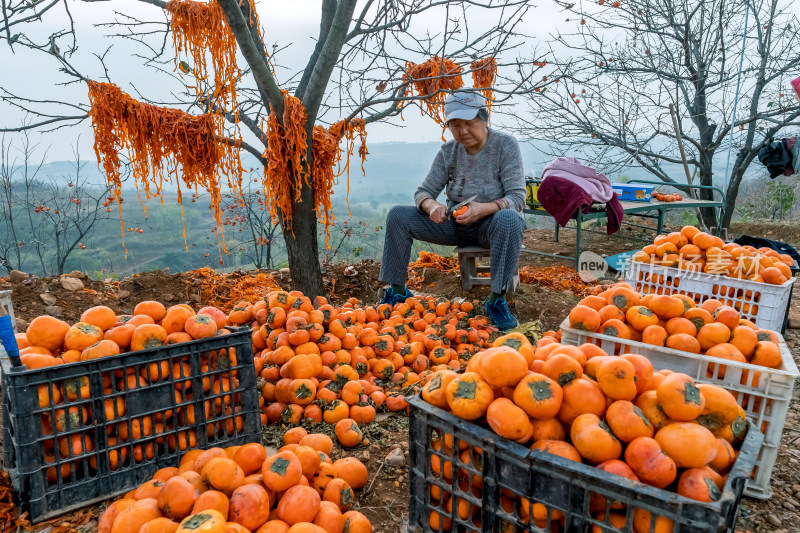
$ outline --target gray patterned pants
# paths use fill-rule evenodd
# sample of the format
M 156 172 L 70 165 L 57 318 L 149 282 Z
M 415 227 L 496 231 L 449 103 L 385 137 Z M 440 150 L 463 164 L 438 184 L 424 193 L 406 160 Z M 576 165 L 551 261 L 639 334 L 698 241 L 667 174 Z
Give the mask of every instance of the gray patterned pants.
M 382 262 L 379 278 L 381 282 L 390 284 L 403 285 L 407 282 L 411 248 L 414 239 L 440 245 L 465 246 L 481 246 L 490 250 L 492 292 L 501 293 L 509 287 L 512 279 L 517 272 L 523 237 L 524 221 L 518 212 L 508 209 L 501 210 L 489 217 L 470 225 L 462 225 L 450 220 L 438 225 L 414 206 L 395 206 L 388 212 Z

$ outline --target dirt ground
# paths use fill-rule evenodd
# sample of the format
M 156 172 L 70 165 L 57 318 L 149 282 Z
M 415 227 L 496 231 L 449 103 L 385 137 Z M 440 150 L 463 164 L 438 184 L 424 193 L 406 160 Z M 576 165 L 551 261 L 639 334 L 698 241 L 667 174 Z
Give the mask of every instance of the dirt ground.
M 64 289 L 57 278 L 29 278 L 19 283 L 11 283 L 8 278 L 0 278 L 0 290 L 13 289 L 14 311 L 24 327 L 25 322 L 45 312 L 46 303 L 40 295 L 47 294 L 54 296 L 62 318 L 69 322 L 77 321 L 82 311 L 93 305 L 107 305 L 119 313 L 130 313 L 139 301 L 153 299 L 169 304 L 188 303 L 197 309 L 204 305 L 200 283 L 196 276 L 157 271 L 115 281 L 92 280 L 81 275 L 86 290 L 72 292 Z M 367 464 L 370 475 L 368 486 L 357 495 L 358 502 L 355 508 L 369 516 L 376 533 L 394 533 L 404 528 L 408 515 L 408 476 L 405 467 L 391 467 L 384 461 L 391 449 L 400 448 L 408 456 L 408 419 L 401 415 L 380 415 L 367 431 L 368 445 L 347 451 Z M 800 387 L 795 387 L 794 396 L 786 423 L 772 482 L 773 498 L 765 501 L 746 498 L 742 501 L 737 529 L 742 531 L 783 533 L 800 532 Z M 512 302 L 519 321 L 540 320 L 544 329 L 556 329 L 580 298 L 568 291 L 554 291 L 534 285 L 522 284 Z M 353 296 L 370 303 L 376 301 L 381 284 L 378 280 L 379 264 L 370 260 L 353 265 L 358 273 L 345 275 L 345 265 L 326 266 L 324 275 L 331 300 L 340 301 Z M 488 293 L 488 286 L 463 292 L 457 274 L 427 270 L 420 273 L 423 278 L 422 291 L 446 297 L 484 298 Z M 525 247 L 569 256 L 574 249 L 574 231 L 563 231 L 559 243 L 554 243 L 552 230 L 527 230 L 524 241 Z M 608 255 L 638 248 L 642 244 L 635 240 L 641 233 L 634 231 L 611 237 L 593 235 L 587 249 Z M 794 227 L 763 225 L 734 226 L 731 237 L 744 232 L 800 245 L 800 232 Z M 523 253 L 520 266 L 572 265 L 566 261 Z M 786 331 L 786 340 L 796 360 L 800 365 L 800 329 Z M 269 426 L 264 429 L 264 444 L 278 446 L 285 427 Z M 96 520 L 88 513 L 77 530 L 85 533 L 96 532 Z M 792 301 L 791 317 L 800 321 L 800 290 L 796 290 Z M 282 287 L 289 288 L 292 280 L 274 271 L 273 276 Z M 64 519 L 73 526 L 77 523 L 68 516 Z M 93 507 L 95 515 L 102 509 L 101 505 Z M 330 428 L 315 428 L 331 432 Z
M 331 426 L 324 424 L 311 424 L 306 426 L 309 432 L 321 432 L 331 436 L 336 445 L 331 459 L 335 460 L 346 455 L 358 458 L 366 465 L 369 473 L 369 480 L 366 487 L 356 494 L 358 502 L 353 508 L 365 514 L 372 524 L 375 532 L 398 532 L 408 519 L 408 475 L 406 469 L 408 462 L 408 417 L 403 414 L 393 413 L 379 413 L 374 422 L 363 430 L 368 443 L 357 448 L 346 450 L 340 447 Z M 264 427 L 264 444 L 276 449 L 282 446 L 283 435 L 287 428 L 280 426 L 272 425 Z M 384 459 L 395 448 L 402 450 L 406 463 L 402 466 L 392 466 Z

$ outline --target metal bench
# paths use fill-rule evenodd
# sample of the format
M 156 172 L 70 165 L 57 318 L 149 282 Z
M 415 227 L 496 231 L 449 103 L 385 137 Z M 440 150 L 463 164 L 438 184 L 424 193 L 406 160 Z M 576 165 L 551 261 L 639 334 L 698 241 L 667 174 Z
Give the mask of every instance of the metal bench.
M 717 211 L 718 220 L 722 220 L 724 214 L 725 196 L 721 189 L 711 186 L 677 184 L 676 188 L 693 191 L 698 198 L 685 198 L 681 201 L 671 202 L 662 202 L 654 199 L 649 202 L 620 201 L 626 217 L 636 217 L 656 220 L 656 228 L 623 220 L 622 224 L 658 234 L 662 233 L 666 212 L 671 210 L 709 208 Z M 594 226 L 608 216 L 604 204 L 602 208 L 593 208 L 586 214 L 579 208 L 573 218 L 576 226 L 567 228 L 576 232 L 574 256 L 556 254 L 524 248 L 523 252 L 536 254 L 564 260 L 572 260 L 576 271 L 581 270 L 580 255 L 585 250 L 592 235 L 597 234 L 606 235 L 605 231 L 594 230 Z M 539 203 L 529 197 L 527 201 L 527 207 L 522 211 L 527 215 L 552 217 Z M 661 186 L 672 186 L 672 184 L 660 181 L 644 180 L 636 180 L 628 181 L 629 184 L 643 184 Z M 554 222 L 554 241 L 559 242 L 560 226 Z M 640 240 L 649 244 L 652 240 L 639 237 L 624 237 L 630 240 Z M 708 191 L 712 199 L 700 199 L 701 191 Z M 540 184 L 541 180 L 529 178 L 528 182 Z M 591 222 L 592 226 L 584 229 L 584 222 Z M 715 234 L 719 236 L 722 228 L 716 228 Z M 715 192 L 719 195 L 719 201 L 713 198 Z
M 458 255 L 458 259 L 460 271 L 462 288 L 465 290 L 469 290 L 475 286 L 482 285 L 491 285 L 491 278 L 478 276 L 479 273 L 490 273 L 490 266 L 486 265 L 478 265 L 479 258 L 488 258 L 490 255 L 490 250 L 479 246 L 467 246 L 465 247 L 458 247 L 454 250 Z M 518 271 L 512 279 L 511 284 L 507 290 L 507 294 L 512 295 L 519 284 L 519 275 Z

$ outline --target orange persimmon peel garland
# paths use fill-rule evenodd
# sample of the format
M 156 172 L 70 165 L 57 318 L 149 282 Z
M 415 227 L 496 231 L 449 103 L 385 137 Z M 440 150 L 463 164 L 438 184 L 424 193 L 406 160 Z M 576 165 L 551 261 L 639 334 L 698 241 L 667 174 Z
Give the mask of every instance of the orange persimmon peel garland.
M 314 203 L 317 208 L 318 219 L 320 215 L 320 207 L 324 210 L 323 220 L 326 230 L 326 248 L 328 244 L 328 228 L 333 222 L 330 199 L 331 190 L 336 178 L 333 172 L 333 167 L 340 158 L 339 142 L 340 138 L 333 132 L 319 125 L 315 125 L 313 129 L 312 145 L 313 149 L 313 170 L 312 175 L 313 179 Z
M 241 75 L 236 61 L 237 43 L 220 6 L 216 0 L 205 2 L 190 0 L 169 0 L 166 5 L 166 10 L 170 16 L 170 29 L 177 54 L 175 59 L 176 67 L 187 73 L 183 64 L 178 62 L 178 54 L 184 52 L 191 56 L 193 65 L 191 71 L 200 86 L 197 91 L 206 91 L 213 82 L 215 89 L 210 101 L 218 107 L 220 117 L 224 116 L 224 110 L 235 110 L 237 102 L 235 84 Z M 251 19 L 249 24 L 258 26 L 255 9 L 251 1 L 250 6 Z M 207 54 L 210 54 L 211 64 L 207 63 Z
M 225 250 L 222 223 L 220 174 L 227 176 L 227 186 L 239 196 L 241 189 L 242 170 L 238 146 L 219 142 L 216 130 L 217 123 L 213 114 L 194 116 L 179 110 L 156 106 L 135 100 L 114 85 L 89 80 L 90 111 L 95 137 L 94 147 L 99 163 L 104 168 L 109 186 L 117 202 L 122 225 L 120 150 L 128 151 L 137 194 L 145 193 L 144 210 L 149 199 L 158 197 L 163 203 L 164 180 L 171 184 L 173 175 L 180 173 L 187 188 L 204 188 L 211 196 L 211 208 L 214 213 L 220 251 Z M 279 209 L 284 223 L 291 230 L 293 201 L 299 201 L 302 184 L 310 182 L 305 167 L 308 146 L 305 130 L 307 116 L 301 102 L 284 91 L 284 106 L 283 125 L 272 112 L 267 123 L 268 148 L 265 154 L 267 162 L 263 184 L 274 220 Z M 363 119 L 353 119 L 346 124 L 340 121 L 327 130 L 319 126 L 315 126 L 313 144 L 315 159 L 311 179 L 318 215 L 326 226 L 326 237 L 332 221 L 330 197 L 337 177 L 349 169 L 349 158 L 354 149 L 354 139 L 357 132 L 362 144 L 358 152 L 363 162 L 367 154 L 365 123 Z M 342 154 L 338 145 L 342 137 L 348 139 L 345 166 L 341 168 Z M 180 181 L 176 180 L 178 201 L 183 210 Z M 340 170 L 334 174 L 333 166 L 339 164 Z
M 230 108 L 235 110 L 237 106 L 235 82 L 242 75 L 236 63 L 237 44 L 217 0 L 202 2 L 191 0 L 169 0 L 166 8 L 171 17 L 170 24 L 174 45 L 178 53 L 186 51 L 192 58 L 194 65 L 192 72 L 202 88 L 209 87 L 211 80 L 216 87 L 211 102 L 216 104 L 220 131 L 224 124 L 224 112 L 231 100 Z M 301 102 L 284 91 L 285 115 L 281 124 L 272 112 L 267 122 L 268 148 L 264 154 L 268 161 L 264 177 L 264 192 L 269 201 L 270 212 L 275 221 L 279 210 L 283 221 L 291 231 L 293 213 L 293 201 L 299 201 L 302 182 L 308 183 L 307 171 L 303 165 L 306 161 L 308 144 L 305 128 L 307 117 Z M 349 175 L 349 158 L 353 151 L 354 137 L 356 130 L 361 140 L 362 171 L 366 154 L 364 120 L 355 118 L 345 126 L 343 120 L 326 130 L 320 126 L 314 126 L 312 138 L 314 161 L 311 178 L 318 218 L 324 221 L 328 246 L 329 227 L 333 222 L 330 199 L 332 188 L 338 176 L 345 172 Z M 343 169 L 340 164 L 342 157 L 338 146 L 343 135 L 348 141 L 346 163 Z M 260 29 L 253 0 L 248 0 L 250 4 L 250 25 Z M 211 54 L 212 80 L 206 58 L 207 53 Z M 333 165 L 339 165 L 339 172 L 334 174 Z M 176 66 L 184 70 L 176 57 Z M 239 119 L 234 110 L 234 120 Z M 293 200 L 291 190 L 295 191 Z
M 217 228 L 221 228 L 222 216 L 220 207 L 221 193 L 220 174 L 226 175 L 228 187 L 235 191 L 241 191 L 242 170 L 239 147 L 218 142 L 215 117 L 211 114 L 194 116 L 180 110 L 157 106 L 137 101 L 113 84 L 88 81 L 91 116 L 95 139 L 94 147 L 98 162 L 104 169 L 109 186 L 118 204 L 121 224 L 124 228 L 121 200 L 120 150 L 127 150 L 130 161 L 131 173 L 140 201 L 142 189 L 146 198 L 142 204 L 146 214 L 148 199 L 158 198 L 163 202 L 162 192 L 165 180 L 171 184 L 173 176 L 180 176 L 187 188 L 203 188 L 209 192 Z M 183 210 L 180 180 L 176 179 L 178 202 Z M 224 250 L 224 238 L 219 230 L 218 243 L 220 250 Z M 184 223 L 184 240 L 186 244 L 186 229 Z
M 454 257 L 444 257 L 439 255 L 434 252 L 429 252 L 422 250 L 417 260 L 409 264 L 409 269 L 420 268 L 432 268 L 446 273 L 453 272 L 457 272 L 459 269 L 458 260 Z
M 406 72 L 403 77 L 403 82 L 408 83 L 404 97 L 412 96 L 414 91 L 420 96 L 426 97 L 424 101 L 428 114 L 438 123 L 444 127 L 443 105 L 447 95 L 447 91 L 457 90 L 464 85 L 461 74 L 464 70 L 456 63 L 450 59 L 435 56 L 420 64 L 406 62 Z
M 313 129 L 311 145 L 314 154 L 310 180 L 306 170 L 308 141 L 305 129 L 307 118 L 306 112 L 300 100 L 284 91 L 284 112 L 282 125 L 274 113 L 270 113 L 267 123 L 268 149 L 265 154 L 268 162 L 264 178 L 265 195 L 269 201 L 271 215 L 275 221 L 279 210 L 285 227 L 291 230 L 293 211 L 293 201 L 299 201 L 301 188 L 304 182 L 312 187 L 317 217 L 326 227 L 326 247 L 329 242 L 329 228 L 334 219 L 330 200 L 333 186 L 341 174 L 347 172 L 349 193 L 349 158 L 353 153 L 355 136 L 357 132 L 362 143 L 358 153 L 362 160 L 362 166 L 368 152 L 365 145 L 366 139 L 365 120 L 356 118 L 348 122 L 340 121 L 326 129 L 316 124 Z M 342 137 L 348 140 L 347 149 L 341 150 L 339 146 Z M 342 166 L 342 152 L 346 152 L 344 168 Z M 339 166 L 338 172 L 332 171 L 335 165 Z
M 217 273 L 209 267 L 204 267 L 187 273 L 193 281 L 188 280 L 184 281 L 188 286 L 198 277 L 201 281 L 201 288 L 203 300 L 207 305 L 218 307 L 227 313 L 240 301 L 256 301 L 266 297 L 268 292 L 280 289 L 270 274 L 263 273 L 253 274 L 231 273 Z
M 579 296 L 584 296 L 591 293 L 592 287 L 598 284 L 594 282 L 585 283 L 576 271 L 565 266 L 533 267 L 529 266 L 525 266 L 520 269 L 519 274 L 521 283 L 539 285 L 555 291 L 559 291 L 568 290 Z
M 343 174 L 347 177 L 347 197 L 349 197 L 349 169 L 350 157 L 354 154 L 355 136 L 357 132 L 361 143 L 358 153 L 362 161 L 361 168 L 363 174 L 364 170 L 363 166 L 368 152 L 366 146 L 366 122 L 360 118 L 354 118 L 345 124 L 345 121 L 335 122 L 328 130 L 318 125 L 314 126 L 313 140 L 312 144 L 314 152 L 313 179 L 315 205 L 320 217 L 320 209 L 324 212 L 323 217 L 326 233 L 326 248 L 329 244 L 329 227 L 333 224 L 334 218 L 331 212 L 331 203 L 330 199 L 332 188 L 337 182 L 337 178 Z M 340 149 L 339 144 L 343 136 L 347 141 L 346 148 Z M 333 171 L 333 166 L 338 166 L 338 173 Z M 344 153 L 344 165 L 342 165 L 342 157 Z
M 486 58 L 481 59 L 471 62 L 470 69 L 472 70 L 473 86 L 481 91 L 488 101 L 488 110 L 491 111 L 491 105 L 494 97 L 492 88 L 494 84 L 497 70 L 497 63 L 494 57 L 491 56 Z
M 268 162 L 265 170 L 263 183 L 273 221 L 277 219 L 277 209 L 280 210 L 284 229 L 291 229 L 293 213 L 293 200 L 299 200 L 303 183 L 308 183 L 308 176 L 304 166 L 307 155 L 307 137 L 305 129 L 307 115 L 301 101 L 283 90 L 284 108 L 282 125 L 271 106 L 267 124 L 268 147 L 264 155 Z M 294 189 L 294 198 L 291 197 Z

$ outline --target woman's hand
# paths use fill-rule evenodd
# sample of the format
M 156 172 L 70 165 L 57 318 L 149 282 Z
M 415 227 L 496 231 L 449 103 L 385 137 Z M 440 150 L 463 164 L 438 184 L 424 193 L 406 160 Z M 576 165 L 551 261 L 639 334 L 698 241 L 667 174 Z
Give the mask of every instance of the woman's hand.
M 498 206 L 493 202 L 486 203 L 476 202 L 471 202 L 468 204 L 469 209 L 463 214 L 455 218 L 455 221 L 460 224 L 470 224 L 492 215 L 499 210 Z
M 427 210 L 429 217 L 434 223 L 439 224 L 444 223 L 447 219 L 447 210 L 445 206 L 433 200 L 429 200 Z

